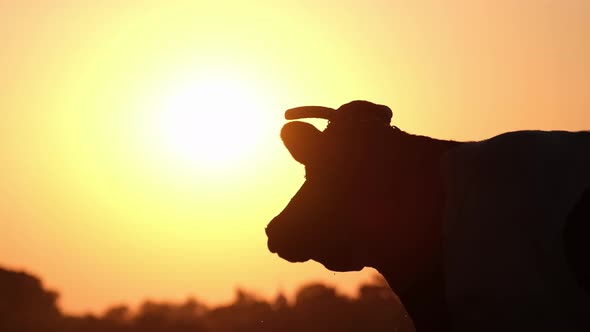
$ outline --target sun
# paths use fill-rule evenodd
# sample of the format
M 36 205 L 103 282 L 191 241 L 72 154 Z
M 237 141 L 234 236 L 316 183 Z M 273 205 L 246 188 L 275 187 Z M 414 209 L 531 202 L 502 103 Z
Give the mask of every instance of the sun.
M 260 93 L 254 86 L 229 75 L 214 74 L 191 81 L 186 81 L 175 84 L 158 100 L 156 125 L 159 138 L 160 149 L 164 150 L 170 158 L 174 158 L 178 162 L 212 168 L 227 167 L 240 162 L 255 149 L 261 138 L 261 133 L 264 129 L 263 107 L 264 103 Z

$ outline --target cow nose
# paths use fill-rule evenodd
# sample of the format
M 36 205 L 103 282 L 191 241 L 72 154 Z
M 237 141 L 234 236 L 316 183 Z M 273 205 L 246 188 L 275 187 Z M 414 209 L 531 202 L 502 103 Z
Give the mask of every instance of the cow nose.
M 276 239 L 273 238 L 275 237 L 271 237 L 273 227 L 274 223 L 273 225 L 274 218 L 265 228 L 265 232 L 267 236 L 267 246 L 270 252 L 271 251 L 272 253 L 276 253 L 277 250 L 276 245 Z
M 269 230 L 271 223 L 269 223 L 265 228 L 265 233 L 267 236 L 268 238 L 270 235 L 270 230 Z
M 268 238 L 269 237 L 270 237 L 272 233 L 277 233 L 273 231 L 276 227 L 276 221 L 277 217 L 275 217 L 269 222 L 265 228 L 265 232 Z

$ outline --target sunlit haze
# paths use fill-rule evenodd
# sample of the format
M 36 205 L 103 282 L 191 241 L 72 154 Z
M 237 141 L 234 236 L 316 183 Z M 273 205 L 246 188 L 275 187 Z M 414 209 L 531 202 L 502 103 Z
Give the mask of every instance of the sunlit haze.
M 155 92 L 152 127 L 147 130 L 149 143 L 153 144 L 161 150 L 156 157 L 169 159 L 173 163 L 191 164 L 195 166 L 206 166 L 209 172 L 216 168 L 221 172 L 226 172 L 228 167 L 239 168 L 243 158 L 256 159 L 255 152 L 261 144 L 262 132 L 269 131 L 268 122 L 261 110 L 268 109 L 263 91 L 267 91 L 258 86 L 255 81 L 240 77 L 238 73 L 231 74 L 221 71 L 208 73 L 195 73 L 191 76 L 169 82 L 159 91 Z
M 482 1 L 462 0 L 440 1 L 310 1 L 9 1 L 0 1 L 0 266 L 24 269 L 42 277 L 48 287 L 60 290 L 60 306 L 69 312 L 101 311 L 113 303 L 137 304 L 145 299 L 181 300 L 190 295 L 211 304 L 229 301 L 238 286 L 270 298 L 280 291 L 290 294 L 302 283 L 312 280 L 327 282 L 348 293 L 361 281 L 370 280 L 376 271 L 369 269 L 353 273 L 332 273 L 316 262 L 290 264 L 267 251 L 264 227 L 283 208 L 304 180 L 304 168 L 292 159 L 278 138 L 285 108 L 311 104 L 335 107 L 357 98 L 391 106 L 394 124 L 407 131 L 446 139 L 475 140 L 516 129 L 590 129 L 590 0 L 540 1 Z

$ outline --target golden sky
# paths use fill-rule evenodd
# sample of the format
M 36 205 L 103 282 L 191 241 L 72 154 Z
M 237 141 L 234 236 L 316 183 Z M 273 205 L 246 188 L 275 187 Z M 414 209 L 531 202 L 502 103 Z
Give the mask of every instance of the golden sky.
M 270 297 L 279 289 L 289 292 L 306 280 L 323 280 L 350 291 L 361 280 L 372 278 L 373 270 L 356 273 L 332 273 L 316 263 L 290 264 L 267 252 L 264 225 L 281 210 L 304 180 L 303 168 L 291 159 L 278 137 L 284 109 L 309 103 L 334 107 L 357 98 L 390 105 L 396 125 L 410 132 L 460 140 L 482 139 L 506 131 L 520 129 L 590 129 L 590 2 L 585 0 L 415 1 L 310 1 L 128 1 L 0 0 L 0 265 L 29 270 L 62 293 L 60 303 L 68 312 L 98 311 L 115 302 L 135 304 L 146 298 L 180 300 L 191 294 L 212 304 L 229 300 L 236 285 Z M 206 147 L 214 145 L 221 156 Z

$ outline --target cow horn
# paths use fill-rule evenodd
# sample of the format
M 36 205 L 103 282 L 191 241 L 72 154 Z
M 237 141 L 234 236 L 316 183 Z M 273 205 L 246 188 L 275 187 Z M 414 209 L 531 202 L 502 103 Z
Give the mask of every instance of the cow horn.
M 285 117 L 287 120 L 291 120 L 307 118 L 317 118 L 326 119 L 330 120 L 334 114 L 335 110 L 331 108 L 320 106 L 304 106 L 288 109 L 285 113 Z

